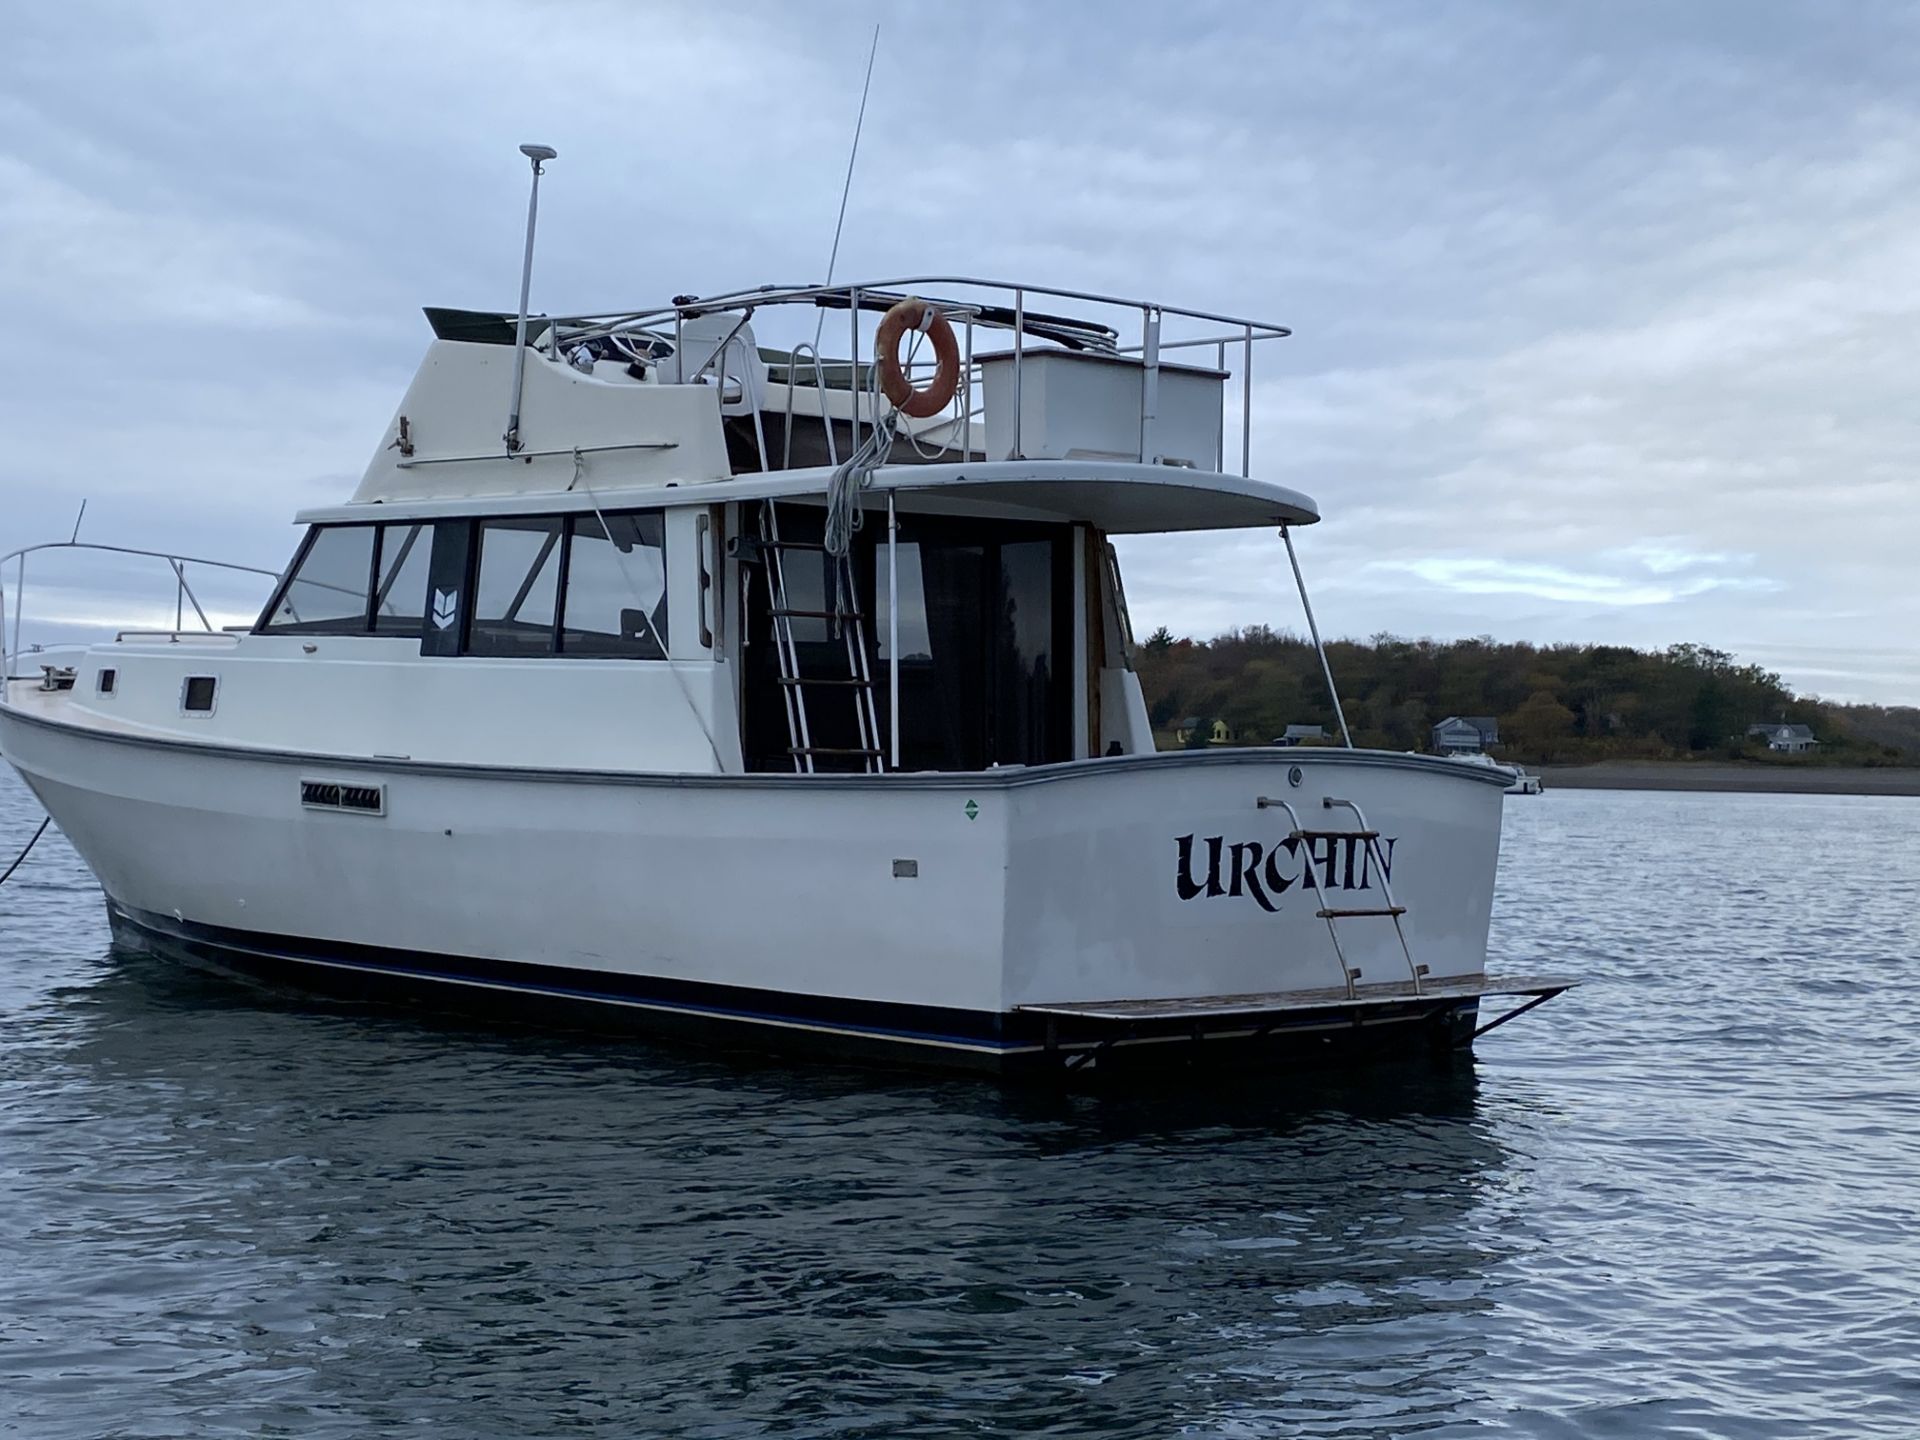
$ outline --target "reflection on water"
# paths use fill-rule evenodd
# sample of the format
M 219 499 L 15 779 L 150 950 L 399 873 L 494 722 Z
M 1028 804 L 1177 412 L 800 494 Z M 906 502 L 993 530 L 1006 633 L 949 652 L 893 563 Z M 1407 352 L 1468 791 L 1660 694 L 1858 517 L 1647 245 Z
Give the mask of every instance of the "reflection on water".
M 1838 873 L 1818 900 L 1778 886 L 1823 834 L 1877 827 L 1886 847 L 1920 839 L 1920 807 L 1879 800 L 1838 814 L 1746 797 L 1562 796 L 1513 803 L 1499 938 L 1517 967 L 1545 958 L 1593 970 L 1596 983 L 1487 1038 L 1477 1067 L 1274 1080 L 1230 1094 L 1105 1097 L 766 1065 L 323 1003 L 109 951 L 96 891 L 52 837 L 0 898 L 0 1420 L 31 1435 L 360 1434 L 409 1424 L 448 1434 L 900 1435 L 1689 1434 L 1903 1434 L 1920 1344 L 1912 1221 L 1915 1046 L 1872 996 L 1919 953 L 1912 922 Z M 38 817 L 12 785 L 0 790 L 0 851 Z M 1743 830 L 1737 867 L 1709 842 L 1733 825 Z M 1702 900 L 1716 866 L 1737 899 Z

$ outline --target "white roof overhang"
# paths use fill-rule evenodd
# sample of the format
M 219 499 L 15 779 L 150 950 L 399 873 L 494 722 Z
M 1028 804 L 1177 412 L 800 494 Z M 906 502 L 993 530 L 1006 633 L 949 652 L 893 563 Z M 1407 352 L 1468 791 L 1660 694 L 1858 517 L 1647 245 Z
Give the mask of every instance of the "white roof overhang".
M 1320 518 L 1316 502 L 1298 491 L 1257 479 L 1174 467 L 1119 462 L 1016 460 L 886 467 L 876 472 L 867 493 L 870 502 L 893 490 L 901 511 L 1088 523 L 1112 534 L 1156 533 L 1313 524 Z M 366 501 L 299 512 L 298 523 L 346 523 L 472 515 L 544 514 L 574 511 L 708 505 L 770 498 L 823 500 L 833 471 L 823 468 L 743 475 L 730 480 L 586 488 L 592 481 L 569 490 L 426 499 Z

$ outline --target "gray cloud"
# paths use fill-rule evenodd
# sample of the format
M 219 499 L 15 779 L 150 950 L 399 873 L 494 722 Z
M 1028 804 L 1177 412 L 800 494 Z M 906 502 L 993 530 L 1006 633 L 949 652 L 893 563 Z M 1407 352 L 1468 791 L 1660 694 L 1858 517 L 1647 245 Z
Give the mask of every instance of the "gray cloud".
M 1260 362 L 1255 468 L 1317 496 L 1328 519 L 1302 545 L 1326 628 L 1660 644 L 1688 638 L 1729 648 L 1837 697 L 1920 700 L 1913 431 L 1906 394 L 1920 285 L 1920 113 L 1909 95 L 1920 16 L 1910 5 L 1849 10 L 1747 3 L 1546 8 L 1514 4 L 889 7 L 840 272 L 1005 274 L 1273 317 L 1298 329 Z M 150 7 L 81 1 L 16 16 L 0 75 L 0 300 L 13 323 L 0 368 L 12 423 L 0 472 L 1 547 L 65 533 L 84 494 L 91 536 L 279 564 L 292 510 L 350 489 L 425 341 L 418 304 L 505 305 L 515 283 L 524 173 L 513 143 L 539 137 L 563 151 L 544 194 L 536 304 L 557 310 L 645 303 L 672 294 L 821 275 L 873 7 L 458 4 Z M 1241 623 L 1298 623 L 1284 560 L 1271 536 L 1141 538 L 1125 544 L 1136 623 L 1203 633 Z M 129 576 L 59 597 L 71 618 L 102 616 Z

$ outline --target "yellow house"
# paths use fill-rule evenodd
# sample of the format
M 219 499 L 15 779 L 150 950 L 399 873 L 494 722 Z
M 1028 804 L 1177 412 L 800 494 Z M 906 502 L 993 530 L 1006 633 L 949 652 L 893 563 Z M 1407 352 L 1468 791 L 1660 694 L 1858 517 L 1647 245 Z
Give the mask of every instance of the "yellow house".
M 1236 738 L 1226 721 L 1216 718 L 1209 720 L 1203 717 L 1186 717 L 1175 729 L 1175 739 L 1178 746 L 1187 747 L 1192 743 L 1195 731 L 1203 726 L 1209 730 L 1205 743 L 1217 745 L 1233 744 Z

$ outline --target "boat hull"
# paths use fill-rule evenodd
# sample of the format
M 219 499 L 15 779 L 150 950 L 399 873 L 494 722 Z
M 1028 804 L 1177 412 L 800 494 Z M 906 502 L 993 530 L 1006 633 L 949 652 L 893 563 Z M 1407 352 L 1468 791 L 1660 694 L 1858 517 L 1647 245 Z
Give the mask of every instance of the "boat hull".
M 117 928 L 165 953 L 373 998 L 400 995 L 542 1019 L 668 1032 L 708 1042 L 1010 1073 L 1075 1065 L 1238 1063 L 1406 1049 L 1410 1029 L 1451 1042 L 1472 1019 L 1473 999 L 1398 997 L 1335 1013 L 1210 1016 L 1120 1026 L 1042 1016 L 1045 1006 L 1303 992 L 1343 983 L 1343 965 L 1360 971 L 1360 989 L 1411 978 L 1392 920 L 1377 916 L 1338 921 L 1338 952 L 1319 907 L 1381 908 L 1390 882 L 1412 955 L 1439 979 L 1482 974 L 1500 820 L 1500 787 L 1447 763 L 1363 752 L 1245 752 L 1115 759 L 963 776 L 651 776 L 293 755 L 108 734 L 0 707 L 0 745 L 101 881 Z M 1325 799 L 1356 801 L 1383 837 L 1377 854 L 1360 840 L 1298 840 L 1283 799 L 1311 830 L 1358 828 L 1354 815 Z M 357 813 L 307 804 L 317 784 L 377 794 L 378 809 Z
M 624 978 L 597 972 L 336 945 L 314 947 L 283 937 L 217 930 L 130 911 L 109 899 L 108 913 L 117 943 L 175 962 L 253 982 L 354 1003 L 614 1037 L 632 1036 L 754 1056 L 780 1056 L 839 1064 L 968 1073 L 1008 1080 L 1112 1082 L 1358 1064 L 1443 1062 L 1470 1045 L 1481 1013 L 1478 999 L 1453 996 L 1357 1005 L 1337 1011 L 1285 1010 L 1200 1023 L 1054 1028 L 1039 1014 L 972 1014 L 883 1003 L 814 1002 L 786 993 Z

